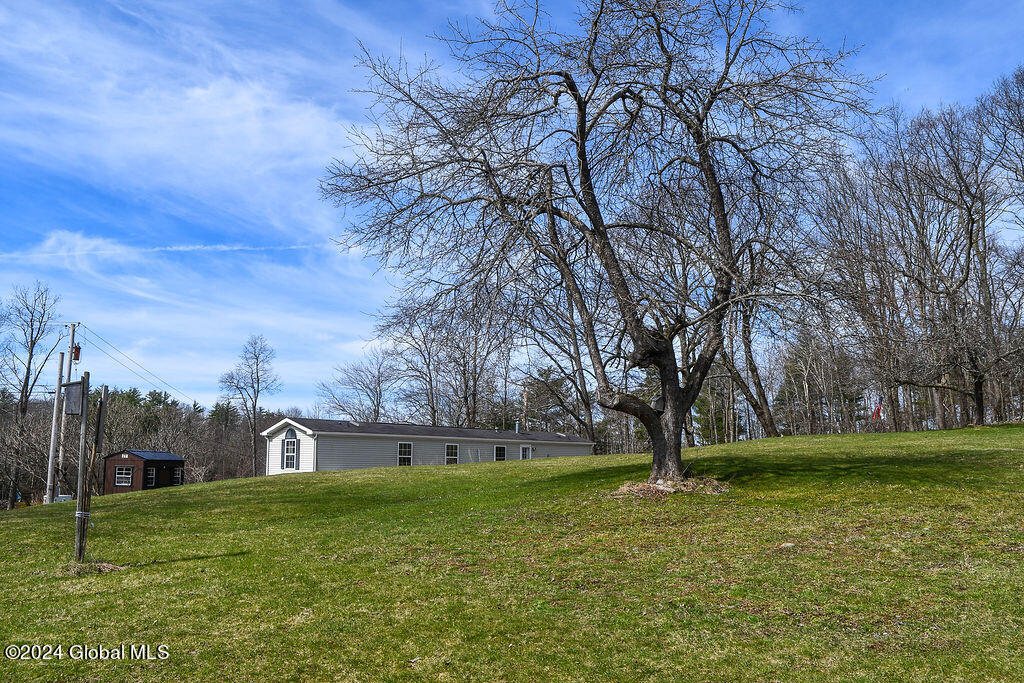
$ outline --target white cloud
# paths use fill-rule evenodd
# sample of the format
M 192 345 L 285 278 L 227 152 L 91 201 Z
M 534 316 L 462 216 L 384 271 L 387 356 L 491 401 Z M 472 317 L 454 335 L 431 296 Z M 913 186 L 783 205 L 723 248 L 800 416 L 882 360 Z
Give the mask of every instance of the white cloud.
M 235 355 L 249 333 L 263 333 L 279 351 L 278 368 L 285 382 L 285 391 L 268 404 L 311 406 L 315 400 L 315 383 L 339 363 L 357 357 L 373 333 L 373 316 L 387 290 L 358 257 L 338 253 L 335 248 L 247 251 L 213 248 L 137 248 L 109 238 L 99 238 L 58 230 L 27 250 L 3 255 L 4 276 L 15 282 L 31 281 L 47 263 L 46 280 L 62 295 L 61 314 L 65 321 L 81 321 L 170 383 L 209 407 L 218 395 L 217 378 L 235 362 Z M 161 387 L 138 376 L 101 352 L 102 345 L 85 329 L 85 363 L 97 382 L 148 389 Z
M 355 49 L 350 37 L 359 32 L 374 48 L 395 49 L 397 35 L 357 10 L 329 3 L 265 3 L 241 9 L 234 2 L 149 2 L 119 4 L 26 3 L 0 11 L 0 149 L 7 168 L 24 168 L 62 186 L 94 188 L 79 196 L 60 197 L 61 206 L 40 206 L 26 225 L 0 219 L 0 288 L 42 278 L 64 297 L 60 310 L 65 320 L 80 320 L 176 386 L 209 406 L 217 396 L 217 377 L 231 366 L 248 333 L 264 333 L 277 349 L 285 390 L 271 405 L 309 405 L 315 400 L 314 383 L 336 364 L 353 358 L 372 333 L 372 314 L 390 291 L 390 284 L 356 253 L 341 253 L 327 238 L 341 232 L 339 210 L 319 200 L 317 182 L 330 158 L 346 153 L 345 121 L 362 117 L 362 102 L 350 93 L 363 79 L 351 70 Z M 154 388 L 100 352 L 85 330 L 87 366 L 98 382 Z
M 339 111 L 291 89 L 282 74 L 245 64 L 246 49 L 238 53 L 196 27 L 168 24 L 160 35 L 107 18 L 100 12 L 87 14 L 71 7 L 38 3 L 0 17 L 0 61 L 10 75 L 0 90 L 0 145 L 23 161 L 81 177 L 101 186 L 136 192 L 163 192 L 170 200 L 198 201 L 218 212 L 235 214 L 270 232 L 283 229 L 325 235 L 337 230 L 336 211 L 318 200 L 317 179 L 332 156 L 343 152 L 346 142 Z M 169 50 L 166 39 L 185 38 L 192 41 Z M 285 50 L 292 62 L 306 59 Z

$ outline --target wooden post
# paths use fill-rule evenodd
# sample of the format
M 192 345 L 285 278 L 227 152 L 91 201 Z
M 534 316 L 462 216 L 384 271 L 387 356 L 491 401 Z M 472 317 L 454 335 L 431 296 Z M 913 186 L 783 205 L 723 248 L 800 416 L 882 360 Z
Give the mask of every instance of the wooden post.
M 93 446 L 89 460 L 86 475 L 82 508 L 84 512 L 84 518 L 80 518 L 81 532 L 80 550 L 76 545 L 76 557 L 80 563 L 84 561 L 87 535 L 91 505 L 91 489 L 90 482 L 97 455 L 102 451 L 104 426 L 107 407 L 108 386 L 104 385 L 102 387 Z
M 80 436 L 79 445 L 79 464 L 77 481 L 76 504 L 76 514 L 75 558 L 79 562 L 84 562 L 85 554 L 85 544 L 89 513 L 85 508 L 86 472 L 87 467 L 86 452 L 89 382 L 89 372 L 83 372 L 81 382 Z
M 65 355 L 62 351 L 59 355 L 58 372 L 58 380 L 55 387 L 53 410 L 48 458 L 46 487 L 44 495 L 44 503 L 51 503 L 54 499 L 55 477 L 55 461 L 57 441 L 58 415 L 60 411 L 63 379 L 63 365 Z

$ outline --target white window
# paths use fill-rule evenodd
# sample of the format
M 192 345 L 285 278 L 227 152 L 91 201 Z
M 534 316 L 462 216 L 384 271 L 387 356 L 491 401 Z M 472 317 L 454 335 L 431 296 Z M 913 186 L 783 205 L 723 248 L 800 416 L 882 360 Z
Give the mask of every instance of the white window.
M 459 448 L 458 444 L 445 444 L 445 465 L 454 464 L 458 464 L 459 460 Z
M 133 467 L 129 466 L 117 466 L 115 469 L 115 486 L 126 486 L 130 487 L 132 485 Z
M 521 460 L 528 460 L 532 458 L 532 446 L 524 445 L 520 447 Z
M 398 466 L 411 466 L 412 462 L 413 444 L 406 442 L 400 442 L 398 445 Z
M 297 439 L 286 439 L 284 443 L 285 453 L 285 469 L 296 469 Z
M 154 487 L 156 484 L 156 467 L 146 467 L 146 487 Z
M 173 485 L 183 485 L 183 467 L 175 467 L 173 471 Z
M 494 461 L 506 461 L 506 447 L 504 446 L 496 445 L 494 448 Z

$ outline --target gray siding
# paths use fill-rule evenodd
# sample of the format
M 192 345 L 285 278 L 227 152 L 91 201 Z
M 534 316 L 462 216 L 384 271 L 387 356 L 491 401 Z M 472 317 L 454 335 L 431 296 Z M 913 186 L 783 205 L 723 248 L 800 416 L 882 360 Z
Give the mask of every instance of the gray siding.
M 550 444 L 541 443 L 525 444 L 515 442 L 456 439 L 448 440 L 433 438 L 402 438 L 394 436 L 342 435 L 321 434 L 317 438 L 317 470 L 337 470 L 387 466 L 397 466 L 397 451 L 399 442 L 411 442 L 413 446 L 412 465 L 443 465 L 445 460 L 445 445 L 451 443 L 459 444 L 459 463 L 490 462 L 494 460 L 494 445 L 506 445 L 506 460 L 520 460 L 520 445 L 532 445 L 534 449 L 534 458 L 576 456 L 592 454 L 591 445 L 578 443 Z

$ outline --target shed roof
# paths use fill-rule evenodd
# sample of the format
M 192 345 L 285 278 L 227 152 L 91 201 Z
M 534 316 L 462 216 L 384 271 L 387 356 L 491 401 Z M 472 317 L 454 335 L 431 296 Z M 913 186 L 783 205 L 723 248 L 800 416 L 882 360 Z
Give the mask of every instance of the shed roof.
M 571 434 L 536 431 L 519 431 L 419 425 L 408 423 L 392 423 L 318 419 L 299 417 L 286 419 L 316 433 L 333 433 L 387 435 L 414 437 L 464 438 L 528 442 L 559 442 L 589 444 L 590 442 Z M 283 421 L 263 432 L 265 435 L 281 425 Z
M 125 453 L 130 453 L 146 460 L 179 461 L 183 462 L 183 458 L 170 452 L 146 450 L 126 449 L 104 456 L 107 458 Z

